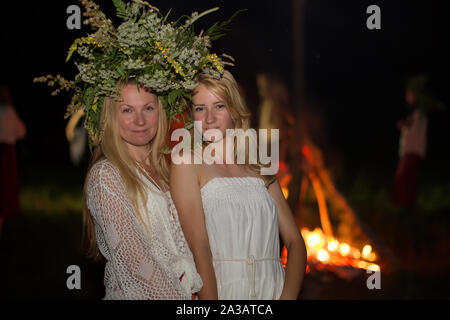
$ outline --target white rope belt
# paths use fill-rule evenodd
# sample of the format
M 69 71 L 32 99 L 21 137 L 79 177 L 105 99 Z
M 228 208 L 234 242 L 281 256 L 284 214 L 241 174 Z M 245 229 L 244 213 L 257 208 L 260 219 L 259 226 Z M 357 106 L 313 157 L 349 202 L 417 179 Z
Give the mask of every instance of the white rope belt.
M 252 255 L 251 255 L 247 258 L 213 258 L 213 261 L 218 262 L 245 262 L 247 263 L 249 267 L 250 283 L 250 288 L 249 299 L 256 299 L 255 286 L 255 262 L 270 261 L 280 261 L 280 258 L 275 257 L 261 258 L 256 258 Z

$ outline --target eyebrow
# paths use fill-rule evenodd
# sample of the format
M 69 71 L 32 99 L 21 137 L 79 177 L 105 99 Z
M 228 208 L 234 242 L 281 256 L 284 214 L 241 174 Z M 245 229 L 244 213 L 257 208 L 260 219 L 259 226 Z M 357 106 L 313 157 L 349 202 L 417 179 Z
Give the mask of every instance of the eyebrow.
M 134 105 L 130 105 L 130 104 L 129 104 L 124 103 L 119 105 L 120 107 L 124 106 L 135 107 Z M 150 104 L 152 104 L 156 102 L 153 100 L 151 101 L 150 101 L 142 105 L 146 106 Z
M 214 105 L 217 104 L 221 103 L 224 104 L 224 102 L 222 101 L 217 101 L 213 103 Z M 205 104 L 192 104 L 195 106 L 205 106 Z

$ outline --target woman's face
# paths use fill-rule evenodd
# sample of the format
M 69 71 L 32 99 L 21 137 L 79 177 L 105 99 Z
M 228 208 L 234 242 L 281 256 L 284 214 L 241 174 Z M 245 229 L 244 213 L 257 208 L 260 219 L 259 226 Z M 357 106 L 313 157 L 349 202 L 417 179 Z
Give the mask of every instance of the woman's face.
M 214 94 L 201 83 L 194 91 L 193 99 L 193 115 L 194 121 L 201 121 L 202 127 L 202 134 L 209 129 L 216 129 L 220 131 L 225 138 L 226 129 L 233 129 L 234 127 L 233 122 L 225 101 Z
M 121 91 L 121 101 L 116 104 L 119 127 L 119 130 L 121 137 L 127 144 L 135 146 L 143 146 L 148 144 L 155 136 L 157 132 L 159 113 L 157 96 L 141 88 L 138 89 L 137 85 L 133 84 L 126 84 Z

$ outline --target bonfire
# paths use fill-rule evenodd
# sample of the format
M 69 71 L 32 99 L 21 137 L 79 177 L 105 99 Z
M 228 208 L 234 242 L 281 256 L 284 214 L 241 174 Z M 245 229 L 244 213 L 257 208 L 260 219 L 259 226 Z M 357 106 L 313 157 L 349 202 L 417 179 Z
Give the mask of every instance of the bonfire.
M 322 168 L 322 162 L 313 156 L 317 153 L 314 145 L 309 144 L 302 147 L 302 154 L 310 169 L 304 172 L 304 179 L 301 193 L 304 193 L 305 178 L 312 187 L 318 206 L 320 218 L 321 226 L 311 230 L 302 226 L 300 230 L 306 246 L 307 252 L 307 267 L 306 272 L 310 273 L 312 269 L 319 270 L 327 270 L 332 272 L 343 278 L 350 279 L 355 277 L 359 274 L 361 270 L 367 270 L 373 272 L 381 271 L 380 265 L 376 263 L 379 258 L 378 254 L 374 250 L 373 244 L 367 242 L 358 248 L 350 243 L 339 239 L 334 235 L 328 214 L 324 189 L 327 188 L 328 194 L 332 194 L 341 203 L 348 215 L 357 220 L 356 215 L 348 204 L 343 196 L 339 194 L 326 173 Z M 282 170 L 279 175 L 281 187 L 286 200 L 289 196 L 288 186 L 292 178 L 291 174 L 287 171 Z M 287 250 L 285 246 L 282 251 L 282 262 L 284 266 L 287 262 Z M 286 168 L 282 163 L 281 168 Z M 302 195 L 300 195 L 300 201 L 302 201 Z

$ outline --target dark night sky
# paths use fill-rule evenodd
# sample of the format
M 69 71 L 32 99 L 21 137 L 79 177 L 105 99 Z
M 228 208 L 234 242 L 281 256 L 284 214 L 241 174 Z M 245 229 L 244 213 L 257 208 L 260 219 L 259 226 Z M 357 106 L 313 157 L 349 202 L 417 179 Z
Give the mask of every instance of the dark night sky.
M 398 133 L 395 128 L 395 122 L 404 113 L 403 92 L 405 77 L 418 72 L 425 72 L 431 77 L 434 89 L 447 105 L 450 101 L 448 91 L 449 51 L 444 47 L 449 37 L 449 20 L 444 1 L 359 1 L 307 0 L 305 11 L 305 73 L 307 96 L 316 113 L 323 114 L 325 122 L 323 143 L 346 159 L 357 154 L 356 160 L 378 162 L 391 165 L 395 164 Z M 46 1 L 2 1 L 0 12 L 1 55 L 0 64 L 1 80 L 8 81 L 13 89 L 17 110 L 28 126 L 28 138 L 19 144 L 22 162 L 69 164 L 68 148 L 64 135 L 64 107 L 69 100 L 69 96 L 50 97 L 50 92 L 44 85 L 32 84 L 33 77 L 48 74 L 73 75 L 74 67 L 65 63 L 66 52 L 73 40 L 89 31 L 84 27 L 80 32 L 66 29 L 66 7 L 79 2 L 72 0 Z M 236 58 L 237 66 L 232 70 L 248 92 L 250 106 L 254 109 L 257 102 L 256 88 L 254 78 L 256 72 L 262 70 L 277 70 L 282 74 L 290 87 L 292 71 L 291 1 L 248 1 L 222 0 L 168 1 L 150 1 L 164 13 L 173 8 L 171 18 L 195 11 L 202 11 L 219 5 L 221 10 L 204 18 L 198 26 L 207 27 L 217 20 L 224 20 L 241 7 L 249 9 L 236 18 L 228 35 L 216 43 L 215 51 L 228 53 Z M 444 135 L 449 115 L 448 111 L 430 118 L 429 158 L 436 163 L 448 162 L 447 140 Z M 366 27 L 366 7 L 372 4 L 380 5 L 382 30 L 369 31 Z M 113 16 L 114 10 L 111 0 L 97 1 L 108 15 Z

